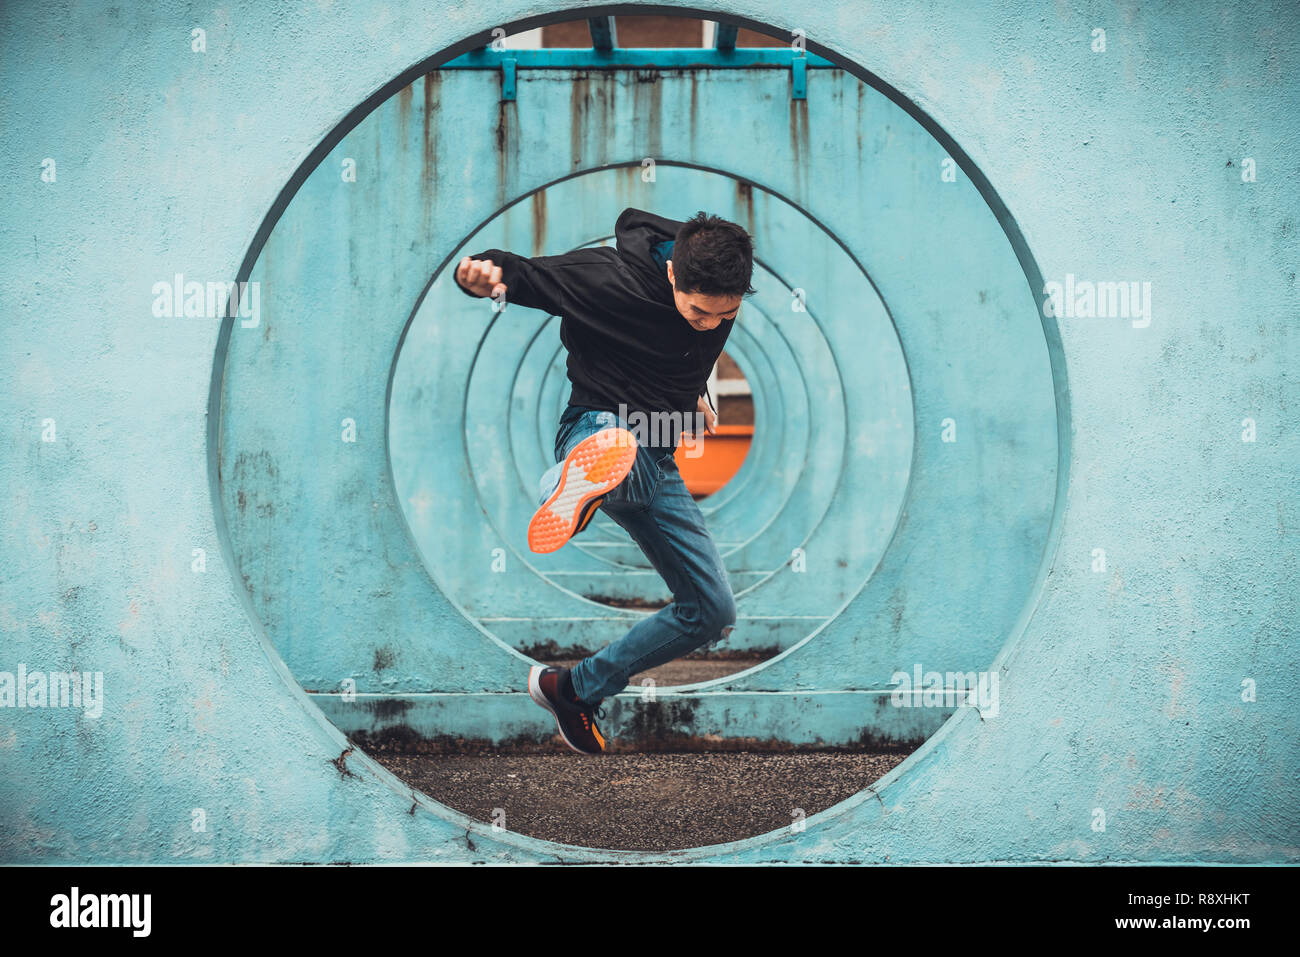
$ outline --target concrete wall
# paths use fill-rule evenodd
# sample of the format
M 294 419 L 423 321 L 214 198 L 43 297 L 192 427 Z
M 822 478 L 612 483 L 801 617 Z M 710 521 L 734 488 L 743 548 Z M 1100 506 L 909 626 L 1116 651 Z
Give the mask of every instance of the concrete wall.
M 552 254 L 597 240 L 629 204 L 684 219 L 703 207 L 746 224 L 756 240 L 761 274 L 730 344 L 772 368 L 758 380 L 770 415 L 749 470 L 707 512 L 738 596 L 739 622 L 726 646 L 784 650 L 771 666 L 695 686 L 671 713 L 692 716 L 680 733 L 841 744 L 871 738 L 918 745 L 936 723 L 912 708 L 882 713 L 871 703 L 899 671 L 967 672 L 987 666 L 1016 623 L 1041 564 L 1058 484 L 1060 414 L 1038 301 L 994 213 L 968 178 L 943 179 L 944 147 L 900 107 L 843 70 L 815 70 L 807 100 L 790 100 L 788 68 L 657 71 L 520 70 L 517 101 L 500 105 L 500 72 L 452 69 L 419 78 L 365 117 L 310 175 L 277 223 L 250 274 L 265 293 L 260 328 L 231 336 L 222 386 L 221 499 L 240 573 L 278 651 L 308 691 L 335 695 L 344 681 L 364 695 L 322 704 L 345 731 L 436 726 L 431 715 L 500 713 L 476 722 L 508 736 L 550 737 L 551 720 L 522 693 L 525 664 L 485 643 L 472 624 L 520 651 L 547 642 L 596 648 L 629 628 L 629 613 L 615 614 L 582 595 L 667 600 L 666 588 L 619 528 L 600 519 L 572 548 L 538 558 L 522 540 L 565 396 L 562 349 L 546 315 L 517 307 L 502 315 L 456 291 L 444 264 L 486 247 Z M 386 484 L 379 435 L 340 444 L 340 417 L 373 423 L 386 416 L 393 486 Z M 638 687 L 611 716 L 610 734 L 641 725 Z M 652 147 L 659 160 L 653 178 L 610 161 Z M 834 708 L 794 691 L 853 695 L 854 706 Z M 468 619 L 458 629 L 429 622 L 448 603 Z M 505 205 L 479 181 L 488 173 L 520 197 Z M 400 313 L 415 300 L 407 328 L 356 319 Z M 376 157 L 353 184 L 340 175 L 357 158 Z M 467 237 L 450 226 L 460 214 L 486 223 Z M 403 517 L 434 586 L 417 575 Z M 772 709 L 755 726 L 747 700 Z M 390 388 L 383 376 L 402 333 Z M 455 703 L 426 695 L 477 695 Z M 465 121 L 497 113 L 497 124 Z M 713 170 L 744 170 L 745 181 Z
M 1282 691 L 1297 665 L 1296 534 L 1295 344 L 1297 15 L 1292 5 L 1155 10 L 1138 4 L 1048 7 L 1019 3 L 789 6 L 750 0 L 728 12 L 808 35 L 811 50 L 864 65 L 928 126 L 1000 216 L 1032 285 L 1042 280 L 1150 281 L 1151 324 L 1071 316 L 1044 323 L 1062 438 L 1053 521 L 1025 604 L 996 660 L 1002 696 L 996 717 L 965 708 L 875 788 L 808 820 L 807 830 L 664 856 L 667 860 L 999 860 L 1276 861 L 1297 859 L 1296 722 Z M 640 859 L 499 834 L 408 790 L 342 740 L 286 670 L 221 527 L 220 414 L 232 338 L 254 332 L 228 321 L 155 317 L 153 284 L 172 279 L 231 280 L 247 269 L 294 189 L 362 113 L 424 72 L 432 56 L 502 24 L 546 13 L 543 5 L 505 0 L 490 9 L 399 2 L 331 9 L 234 2 L 209 12 L 186 5 L 7 5 L 0 15 L 0 66 L 6 123 L 0 304 L 6 311 L 0 414 L 5 429 L 1 669 L 102 671 L 106 704 L 98 718 L 70 708 L 0 709 L 0 857 L 15 861 Z M 406 555 L 358 580 L 320 581 L 322 596 L 387 587 L 432 588 L 417 558 Z M 307 391 L 283 411 L 286 427 L 333 430 L 348 411 L 329 395 Z M 410 625 L 484 641 L 453 608 L 412 607 Z M 447 662 L 484 688 L 504 678 L 504 655 Z M 359 502 L 383 484 L 382 455 L 357 443 L 334 451 L 361 456 L 375 483 L 341 491 Z M 860 174 L 847 162 L 837 183 L 809 181 L 793 197 L 811 208 Z M 358 333 L 396 340 L 406 313 L 357 317 Z M 853 208 L 820 218 L 836 235 L 852 233 Z M 786 684 L 832 663 L 761 674 Z M 479 223 L 468 213 L 438 225 L 462 237 Z M 763 182 L 761 156 L 728 172 Z M 381 442 L 383 422 L 357 421 L 365 442 Z M 925 290 L 883 291 L 892 311 Z M 504 203 L 520 184 L 487 178 Z M 385 539 L 353 526 L 357 550 Z M 206 29 L 206 53 L 192 52 L 189 30 Z M 1106 51 L 1092 50 L 1093 28 L 1106 29 Z M 392 514 L 394 502 L 372 497 L 372 510 Z M 918 412 L 918 450 L 932 416 Z M 366 627 L 360 618 L 333 623 L 344 632 Z

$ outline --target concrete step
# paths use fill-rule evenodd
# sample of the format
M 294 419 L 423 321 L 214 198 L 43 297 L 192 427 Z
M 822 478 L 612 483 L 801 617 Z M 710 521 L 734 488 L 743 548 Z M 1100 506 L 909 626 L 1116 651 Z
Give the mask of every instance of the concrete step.
M 530 655 L 541 638 L 560 648 L 579 648 L 595 650 L 622 636 L 639 618 L 615 608 L 605 610 L 593 607 L 591 616 L 575 617 L 484 617 L 478 619 L 485 629 L 507 644 Z M 792 646 L 820 627 L 828 619 L 820 616 L 757 616 L 739 615 L 732 635 L 714 647 L 735 652 L 753 652 L 764 658 Z
M 602 730 L 622 748 L 647 749 L 673 748 L 798 747 L 907 747 L 919 745 L 955 710 L 950 707 L 903 707 L 892 704 L 890 689 L 846 691 L 806 690 L 785 692 L 665 691 L 657 689 L 623 693 L 606 700 Z M 472 740 L 491 746 L 548 743 L 556 733 L 554 718 L 522 691 L 510 692 L 373 694 L 311 693 L 327 717 L 347 735 L 364 734 L 372 738 L 415 741 Z

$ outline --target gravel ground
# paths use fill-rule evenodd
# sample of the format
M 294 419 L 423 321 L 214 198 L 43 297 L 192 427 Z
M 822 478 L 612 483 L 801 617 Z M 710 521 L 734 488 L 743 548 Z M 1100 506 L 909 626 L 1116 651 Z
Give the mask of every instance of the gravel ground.
M 504 826 L 515 832 L 554 841 L 599 848 L 659 851 L 728 842 L 791 825 L 796 808 L 808 816 L 834 805 L 876 781 L 904 759 L 905 753 L 761 752 L 632 753 L 585 756 L 570 752 L 517 754 L 482 749 L 459 754 L 374 753 L 374 757 L 411 786 L 469 816 L 490 823 L 495 809 L 504 809 Z
M 660 851 L 724 843 L 790 826 L 797 808 L 808 817 L 844 800 L 882 777 L 906 757 L 906 752 L 817 751 L 768 746 L 755 741 L 710 742 L 701 741 L 661 742 L 663 751 L 640 751 L 634 741 L 613 741 L 614 751 L 601 756 L 574 755 L 555 734 L 551 740 L 498 746 L 481 741 L 424 741 L 398 735 L 374 740 L 358 739 L 359 745 L 410 786 L 480 821 L 492 823 L 496 809 L 504 811 L 504 825 L 514 832 L 558 842 L 609 849 Z M 635 676 L 634 685 L 648 675 L 660 688 L 714 679 L 752 667 L 764 657 L 704 652 L 688 656 Z M 547 662 L 571 667 L 576 658 Z

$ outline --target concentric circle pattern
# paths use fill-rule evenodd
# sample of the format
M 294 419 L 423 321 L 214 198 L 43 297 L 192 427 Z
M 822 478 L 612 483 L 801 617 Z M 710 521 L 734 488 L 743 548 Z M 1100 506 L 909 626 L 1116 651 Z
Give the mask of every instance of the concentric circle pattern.
M 918 669 L 968 673 L 987 667 L 1028 600 L 1045 547 L 1057 489 L 1057 412 L 1052 371 L 1036 301 L 998 220 L 971 184 L 938 180 L 946 154 L 903 110 L 844 73 L 818 74 L 819 115 L 836 118 L 802 134 L 801 163 L 754 164 L 755 157 L 789 152 L 785 121 L 727 134 L 727 96 L 776 97 L 779 85 L 771 71 L 739 71 L 696 87 L 685 70 L 658 76 L 659 157 L 650 176 L 621 127 L 572 137 L 574 156 L 551 150 L 557 116 L 592 123 L 568 101 L 574 77 L 548 70 L 528 81 L 530 109 L 516 111 L 507 150 L 441 107 L 493 97 L 490 76 L 468 70 L 424 78 L 357 126 L 302 188 L 267 242 L 252 276 L 278 292 L 261 336 L 231 339 L 222 422 L 222 491 L 241 573 L 283 659 L 340 727 L 366 731 L 401 725 L 421 733 L 495 737 L 543 732 L 521 691 L 529 653 L 539 647 L 600 647 L 638 618 L 628 604 L 669 600 L 662 582 L 621 530 L 600 515 L 577 541 L 544 555 L 528 549 L 527 531 L 568 391 L 555 316 L 463 296 L 446 268 L 464 253 L 493 246 L 535 256 L 608 241 L 616 216 L 629 205 L 684 219 L 704 208 L 743 224 L 755 238 L 757 293 L 744 304 L 727 347 L 746 370 L 763 427 L 738 475 L 703 505 L 738 597 L 739 619 L 724 648 L 769 656 L 760 666 L 677 693 L 691 698 L 689 733 L 769 737 L 797 742 L 920 741 L 952 711 L 890 707 L 894 676 Z M 500 153 L 504 171 L 496 192 L 454 190 L 456 157 Z M 584 79 L 593 99 L 616 113 L 639 95 L 635 78 L 615 70 Z M 384 175 L 341 186 L 332 161 L 355 155 L 383 157 Z M 723 135 L 697 136 L 679 111 L 692 94 Z M 362 709 L 337 695 L 341 682 L 375 697 Z M 614 731 L 635 703 L 615 701 Z

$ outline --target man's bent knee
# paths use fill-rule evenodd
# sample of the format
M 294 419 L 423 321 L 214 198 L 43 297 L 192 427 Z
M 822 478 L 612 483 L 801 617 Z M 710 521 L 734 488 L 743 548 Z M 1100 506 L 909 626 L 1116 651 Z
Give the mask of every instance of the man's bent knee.
M 715 616 L 713 629 L 714 636 L 713 640 L 721 640 L 727 638 L 732 632 L 735 626 L 737 617 L 735 604 L 731 603 L 726 609 L 720 612 Z
M 734 598 L 729 590 L 708 596 L 701 602 L 700 626 L 701 637 L 709 643 L 726 638 L 732 631 L 737 619 L 737 610 Z

